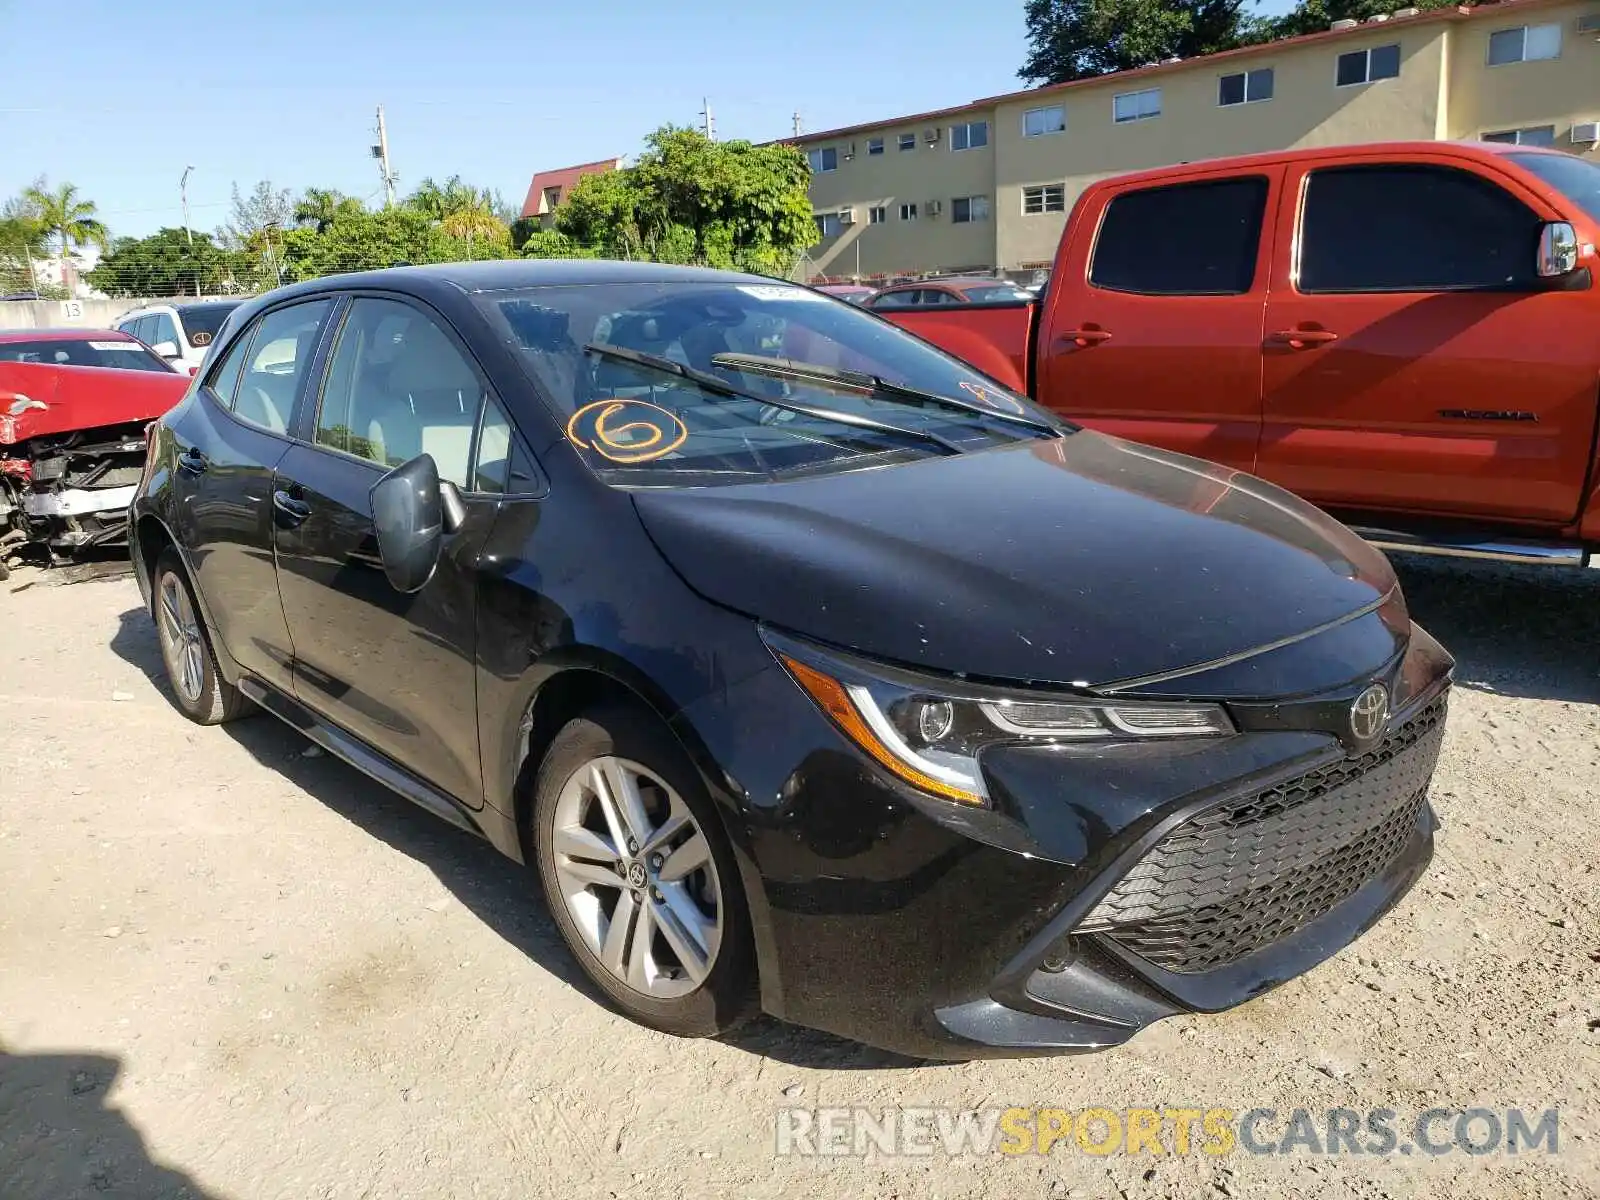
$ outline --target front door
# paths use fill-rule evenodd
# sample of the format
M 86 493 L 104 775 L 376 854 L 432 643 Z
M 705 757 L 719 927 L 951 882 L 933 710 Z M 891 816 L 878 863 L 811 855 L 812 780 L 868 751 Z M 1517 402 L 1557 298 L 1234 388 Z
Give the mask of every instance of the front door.
M 1275 166 L 1243 175 L 1206 176 L 1173 184 L 1104 189 L 1094 194 L 1073 218 L 1067 261 L 1047 294 L 1038 346 L 1038 396 L 1051 407 L 1091 428 L 1246 470 L 1253 469 L 1261 416 L 1260 369 L 1262 314 L 1271 239 L 1261 237 L 1270 197 L 1283 169 Z
M 1313 500 L 1341 508 L 1402 510 L 1564 524 L 1577 515 L 1593 443 L 1596 407 L 1595 334 L 1586 327 L 1591 310 L 1586 292 L 1549 289 L 1534 273 L 1541 221 L 1556 218 L 1510 173 L 1492 179 L 1437 155 L 1418 154 L 1413 161 L 1358 162 L 1292 171 L 1282 202 L 1264 349 L 1264 422 L 1257 473 Z
M 478 558 L 498 510 L 498 498 L 470 488 L 476 443 L 497 440 L 479 432 L 480 412 L 489 403 L 488 425 L 503 446 L 505 423 L 474 362 L 436 316 L 408 303 L 373 296 L 353 299 L 332 351 L 319 403 L 308 406 L 307 443 L 296 444 L 278 464 L 274 490 L 278 582 L 295 647 L 294 693 L 308 707 L 471 808 L 482 807 L 474 659 Z M 467 514 L 465 525 L 445 537 L 435 574 L 417 594 L 396 592 L 384 575 L 372 521 L 369 490 L 390 469 L 422 453 L 432 454 L 441 477 L 461 490 Z
M 292 647 L 275 577 L 271 494 L 274 468 L 288 451 L 287 420 L 307 379 L 332 301 L 317 300 L 269 311 L 233 343 L 224 359 L 214 364 L 180 418 L 168 423 L 177 449 L 173 484 L 175 530 L 205 600 L 212 629 L 229 655 L 242 667 L 284 691 L 290 691 Z

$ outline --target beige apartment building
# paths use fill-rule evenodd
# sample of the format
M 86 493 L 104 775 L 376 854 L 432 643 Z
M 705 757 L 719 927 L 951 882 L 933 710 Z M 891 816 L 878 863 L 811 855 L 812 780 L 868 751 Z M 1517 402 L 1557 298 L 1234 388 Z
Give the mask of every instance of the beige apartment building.
M 811 200 L 823 238 L 802 265 L 808 277 L 847 278 L 975 269 L 1021 271 L 1050 265 L 1067 214 L 1084 187 L 1109 175 L 1186 161 L 1285 148 L 1396 140 L 1512 140 L 1555 147 L 1600 161 L 1600 0 L 1506 0 L 1496 5 L 1420 13 L 1412 9 L 1294 39 L 991 98 L 937 111 L 798 137 L 812 164 Z

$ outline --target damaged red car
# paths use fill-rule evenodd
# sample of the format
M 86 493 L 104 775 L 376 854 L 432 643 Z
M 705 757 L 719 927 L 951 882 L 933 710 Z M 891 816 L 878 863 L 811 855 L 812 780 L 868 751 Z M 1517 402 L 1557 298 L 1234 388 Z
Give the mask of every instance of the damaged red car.
M 144 458 L 146 425 L 176 404 L 191 382 L 187 371 L 178 371 L 136 339 L 115 330 L 50 329 L 0 331 L 0 579 L 6 576 L 6 556 L 36 546 L 55 562 L 67 561 L 88 547 L 122 544 L 126 539 L 126 510 L 140 476 Z

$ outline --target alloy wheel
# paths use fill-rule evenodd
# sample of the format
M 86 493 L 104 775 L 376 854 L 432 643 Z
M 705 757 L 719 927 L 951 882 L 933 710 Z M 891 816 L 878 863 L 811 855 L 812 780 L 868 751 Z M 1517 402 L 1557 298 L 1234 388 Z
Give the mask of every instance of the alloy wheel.
M 580 935 L 608 972 L 632 989 L 654 999 L 675 999 L 697 990 L 714 967 L 723 932 L 723 907 L 717 870 L 704 833 L 678 794 L 642 763 L 606 755 L 590 761 L 568 778 L 555 807 L 551 847 L 559 889 Z
M 204 642 L 194 608 L 187 591 L 175 573 L 169 572 L 162 579 L 159 595 L 160 625 L 173 683 L 185 700 L 193 704 L 199 702 L 204 686 Z

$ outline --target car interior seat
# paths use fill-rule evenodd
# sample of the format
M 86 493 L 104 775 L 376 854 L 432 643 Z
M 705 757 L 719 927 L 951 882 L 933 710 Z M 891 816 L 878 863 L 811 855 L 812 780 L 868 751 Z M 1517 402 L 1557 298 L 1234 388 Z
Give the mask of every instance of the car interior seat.
M 466 470 L 482 392 L 477 377 L 443 333 L 429 321 L 417 320 L 406 328 L 387 376 L 386 386 L 372 387 L 364 379 L 353 406 L 352 425 L 370 440 L 376 459 L 395 467 L 425 452 L 433 456 L 441 477 L 467 487 Z

